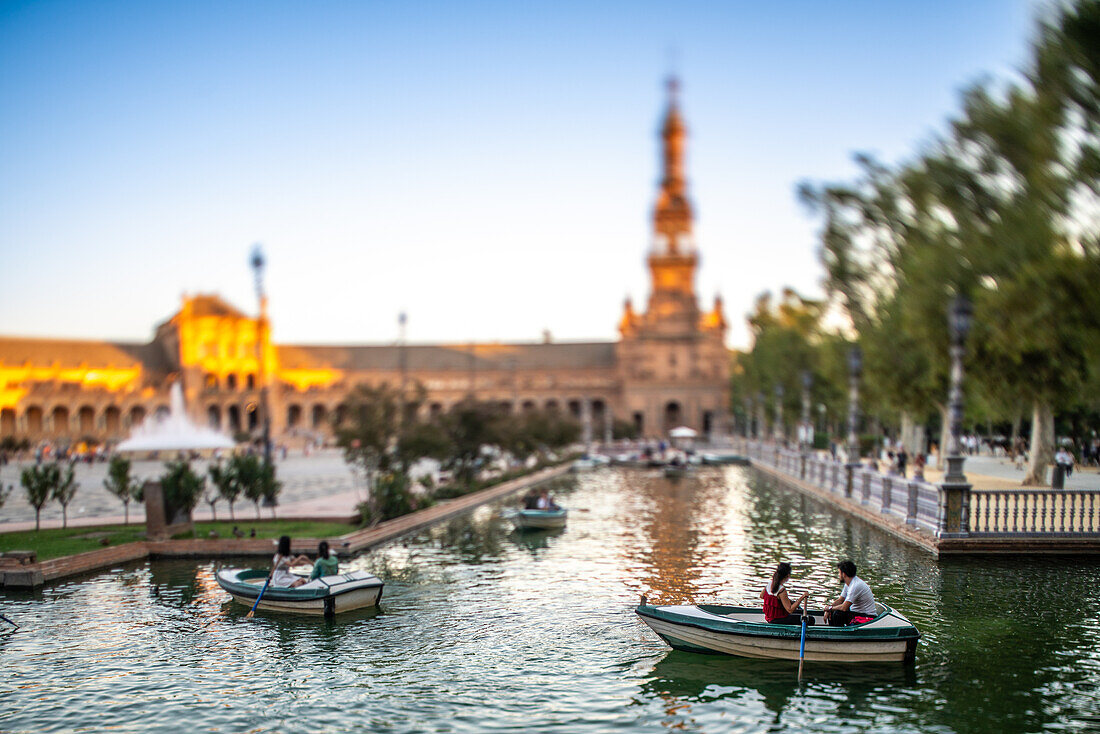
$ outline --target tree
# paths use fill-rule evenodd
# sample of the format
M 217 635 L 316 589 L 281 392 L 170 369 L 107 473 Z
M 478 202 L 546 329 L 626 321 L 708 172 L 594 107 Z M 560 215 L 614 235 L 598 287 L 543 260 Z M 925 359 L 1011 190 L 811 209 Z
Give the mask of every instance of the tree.
M 242 487 L 236 474 L 233 470 L 233 463 L 223 466 L 220 462 L 209 465 L 208 472 L 209 478 L 214 485 L 218 494 L 228 504 L 231 521 L 235 520 L 233 508 L 234 504 L 239 498 L 242 492 Z
M 253 502 L 255 506 L 257 519 L 260 519 L 260 503 L 264 499 L 268 480 L 265 475 L 263 462 L 258 456 L 250 454 L 236 455 L 230 459 L 228 470 L 234 477 L 246 499 Z M 273 470 L 271 476 L 273 480 Z
M 60 483 L 61 473 L 59 465 L 54 462 L 37 466 L 27 467 L 21 473 L 21 484 L 25 489 L 28 501 L 35 510 L 35 531 L 39 531 L 40 525 L 39 519 L 41 509 L 51 498 L 54 488 Z
M 128 504 L 136 498 L 137 483 L 131 476 L 131 461 L 124 456 L 116 455 L 110 459 L 107 476 L 104 480 L 104 487 L 112 494 L 122 501 L 124 505 L 124 524 L 128 525 Z
M 75 475 L 73 467 L 69 465 L 64 472 L 59 472 L 57 483 L 52 487 L 51 494 L 52 499 L 56 499 L 62 507 L 63 517 L 63 528 L 67 528 L 67 509 L 79 488 L 79 484 L 75 480 Z
M 169 522 L 176 522 L 180 516 L 189 516 L 197 505 L 202 495 L 205 483 L 204 478 L 193 471 L 189 461 L 185 460 L 180 460 L 166 463 L 166 472 L 161 476 L 160 481 L 166 507 L 166 512 Z
M 260 486 L 260 494 L 265 504 L 271 507 L 273 519 L 275 516 L 275 509 L 278 503 L 277 499 L 282 487 L 282 483 L 277 480 L 274 463 L 261 463 L 259 476 Z

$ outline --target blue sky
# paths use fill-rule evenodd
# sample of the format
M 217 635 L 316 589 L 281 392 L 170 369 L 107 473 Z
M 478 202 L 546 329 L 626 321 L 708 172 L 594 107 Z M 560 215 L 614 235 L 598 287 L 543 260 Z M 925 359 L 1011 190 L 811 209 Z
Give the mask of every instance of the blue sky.
M 820 294 L 815 222 L 793 193 L 799 180 L 848 178 L 854 151 L 870 151 L 891 162 L 911 154 L 940 130 L 958 107 L 959 90 L 982 78 L 1007 79 L 1025 63 L 1039 4 L 1025 0 L 954 2 L 460 2 L 0 2 L 0 334 L 145 340 L 187 292 L 217 292 L 248 311 L 256 304 L 247 259 L 253 242 L 263 242 L 275 338 L 282 342 L 391 342 L 397 335 L 397 313 L 407 310 L 410 341 L 537 340 L 546 328 L 558 339 L 612 339 L 626 294 L 641 306 L 649 292 L 644 262 L 658 174 L 658 130 L 670 68 L 682 78 L 682 107 L 689 129 L 687 169 L 702 263 L 696 285 L 705 306 L 720 292 L 725 300 L 732 347 L 748 343 L 744 319 L 758 293 L 786 286 Z

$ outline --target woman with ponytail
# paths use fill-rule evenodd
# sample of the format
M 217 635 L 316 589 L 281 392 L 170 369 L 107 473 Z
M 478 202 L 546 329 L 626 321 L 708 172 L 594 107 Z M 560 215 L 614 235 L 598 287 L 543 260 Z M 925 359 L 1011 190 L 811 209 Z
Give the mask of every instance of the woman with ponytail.
M 800 605 L 808 599 L 808 591 L 792 603 L 789 598 L 786 588 L 786 581 L 790 578 L 791 568 L 790 563 L 780 562 L 777 567 L 770 582 L 765 586 L 761 593 L 765 618 L 768 623 L 795 625 L 801 625 Z M 807 619 L 807 625 L 815 624 L 812 616 Z

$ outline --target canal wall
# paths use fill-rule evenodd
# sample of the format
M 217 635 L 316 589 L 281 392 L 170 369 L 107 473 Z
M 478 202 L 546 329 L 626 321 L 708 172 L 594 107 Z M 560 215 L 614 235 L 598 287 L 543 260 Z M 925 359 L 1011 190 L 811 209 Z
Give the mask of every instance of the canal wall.
M 114 566 L 150 558 L 221 558 L 251 556 L 271 557 L 274 552 L 274 539 L 197 538 L 159 541 L 141 541 L 28 564 L 24 559 L 0 558 L 0 587 L 19 588 L 35 587 L 63 578 L 97 571 Z M 357 530 L 330 541 L 333 551 L 342 556 L 353 554 L 469 511 L 481 505 L 524 490 L 568 473 L 571 463 L 545 469 L 384 522 L 372 527 Z M 315 553 L 319 538 L 299 538 L 292 541 L 292 552 L 305 554 Z
M 935 554 L 1100 554 L 1100 490 L 1033 488 L 975 490 L 968 485 L 933 484 L 919 479 L 883 474 L 859 464 L 843 464 L 806 452 L 799 452 L 774 443 L 740 440 L 733 443 L 756 470 L 774 477 L 789 486 L 817 498 L 837 510 L 871 524 L 904 541 Z

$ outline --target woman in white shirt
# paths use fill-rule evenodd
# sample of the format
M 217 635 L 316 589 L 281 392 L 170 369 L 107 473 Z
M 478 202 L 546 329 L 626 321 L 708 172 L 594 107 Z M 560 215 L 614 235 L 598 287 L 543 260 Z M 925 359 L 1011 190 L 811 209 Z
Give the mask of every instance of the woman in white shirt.
M 310 559 L 303 555 L 291 556 L 291 538 L 287 534 L 279 538 L 277 551 L 273 558 L 273 569 L 271 575 L 270 585 L 276 587 L 296 587 L 307 583 L 307 579 L 291 572 L 291 568 L 298 565 L 311 565 Z

